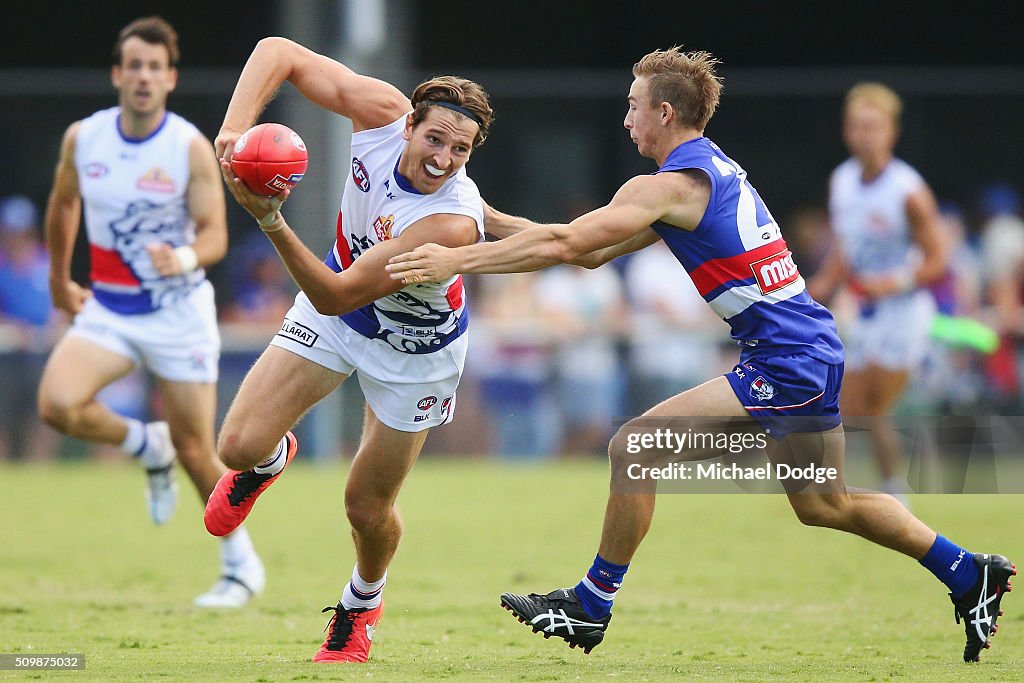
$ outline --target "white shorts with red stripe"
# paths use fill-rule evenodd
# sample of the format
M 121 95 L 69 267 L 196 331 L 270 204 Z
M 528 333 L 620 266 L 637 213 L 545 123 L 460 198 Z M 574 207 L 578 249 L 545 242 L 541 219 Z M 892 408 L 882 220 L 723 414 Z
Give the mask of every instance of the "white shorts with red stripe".
M 271 344 L 338 373 L 348 375 L 357 370 L 359 383 L 367 402 L 381 422 L 394 429 L 406 432 L 417 432 L 449 422 L 454 414 L 456 390 L 463 372 L 468 344 L 468 331 L 433 353 L 408 353 L 397 350 L 384 341 L 367 337 L 353 329 L 339 317 L 322 315 L 316 311 L 305 294 L 300 291 Z
M 75 316 L 69 335 L 83 338 L 131 360 L 134 364 L 143 366 L 157 376 L 170 381 L 212 383 L 217 381 L 220 350 L 220 339 L 217 327 L 213 288 L 207 280 L 195 287 L 186 297 L 148 313 L 125 315 L 111 311 L 94 297 L 89 299 L 80 313 Z

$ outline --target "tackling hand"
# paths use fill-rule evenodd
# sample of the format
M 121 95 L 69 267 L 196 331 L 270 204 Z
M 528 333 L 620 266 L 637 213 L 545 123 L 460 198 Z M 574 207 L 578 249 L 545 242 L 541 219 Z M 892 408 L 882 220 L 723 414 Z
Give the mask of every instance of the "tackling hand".
M 217 158 L 230 163 L 233 153 L 235 144 L 245 131 L 222 127 L 214 142 L 215 151 Z
M 390 275 L 391 279 L 400 281 L 404 284 L 415 284 L 425 282 L 441 282 L 457 274 L 458 270 L 457 260 L 454 255 L 455 250 L 431 243 L 418 246 L 414 251 L 404 253 L 391 258 L 385 269 Z

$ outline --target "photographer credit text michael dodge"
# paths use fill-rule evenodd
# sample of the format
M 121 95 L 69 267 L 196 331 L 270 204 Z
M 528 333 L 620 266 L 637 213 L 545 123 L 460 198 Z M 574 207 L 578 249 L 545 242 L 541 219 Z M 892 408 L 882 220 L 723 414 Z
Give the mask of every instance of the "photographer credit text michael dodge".
M 839 476 L 836 468 L 819 466 L 814 464 L 798 467 L 782 463 L 768 463 L 758 466 L 742 466 L 736 463 L 699 462 L 695 463 L 671 463 L 658 467 L 647 467 L 637 463 L 629 464 L 626 473 L 628 478 L 634 480 L 726 480 L 747 481 L 788 480 L 812 482 L 819 484 L 834 480 Z M 684 431 L 679 432 L 668 429 L 657 429 L 650 432 L 638 432 L 627 435 L 627 453 L 638 454 L 647 450 L 670 451 L 678 455 L 685 449 L 714 449 L 736 455 L 755 449 L 765 449 L 768 437 L 764 434 Z

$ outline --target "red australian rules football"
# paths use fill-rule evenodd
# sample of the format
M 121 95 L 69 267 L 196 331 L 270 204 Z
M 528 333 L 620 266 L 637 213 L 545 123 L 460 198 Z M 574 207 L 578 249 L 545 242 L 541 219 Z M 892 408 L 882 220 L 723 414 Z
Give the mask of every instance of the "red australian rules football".
M 231 164 L 233 172 L 252 192 L 265 196 L 273 196 L 284 190 L 293 188 L 303 177 L 308 163 L 308 157 L 305 144 L 299 135 L 286 126 L 276 123 L 262 123 L 246 131 L 235 143 Z

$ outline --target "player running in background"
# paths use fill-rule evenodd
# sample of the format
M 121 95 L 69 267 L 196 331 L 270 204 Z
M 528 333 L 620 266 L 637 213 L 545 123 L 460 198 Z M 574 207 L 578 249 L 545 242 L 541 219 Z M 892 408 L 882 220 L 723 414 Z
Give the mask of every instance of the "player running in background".
M 502 594 L 502 604 L 534 630 L 557 636 L 588 651 L 601 642 L 611 617 L 612 602 L 634 554 L 648 530 L 655 510 L 654 482 L 624 486 L 625 472 L 640 456 L 630 455 L 627 440 L 687 416 L 684 426 L 699 427 L 703 421 L 719 429 L 723 420 L 755 422 L 769 434 L 768 456 L 773 463 L 835 467 L 840 476 L 808 489 L 791 480 L 783 482 L 793 509 L 802 523 L 847 531 L 917 559 L 949 587 L 958 617 L 966 620 L 965 660 L 975 660 L 994 630 L 999 604 L 1014 569 L 1004 556 L 969 553 L 925 526 L 891 496 L 847 487 L 841 476 L 845 440 L 837 403 L 843 370 L 843 351 L 831 314 L 811 299 L 777 225 L 740 166 L 702 134 L 718 103 L 721 85 L 711 54 L 674 49 L 649 53 L 634 66 L 624 125 L 641 154 L 658 162 L 659 172 L 627 180 L 608 204 L 565 225 L 539 225 L 487 209 L 487 226 L 518 233 L 502 241 L 451 249 L 431 244 L 392 259 L 388 269 L 397 280 L 411 283 L 441 281 L 457 273 L 502 273 L 534 270 L 579 259 L 600 263 L 624 249 L 638 249 L 664 239 L 707 302 L 729 325 L 743 352 L 734 371 L 666 400 L 624 426 L 608 445 L 613 479 L 598 555 L 578 585 L 544 594 Z M 707 458 L 707 452 L 684 452 L 678 459 Z
M 40 383 L 39 408 L 43 419 L 59 431 L 84 440 L 118 445 L 147 468 L 149 511 L 156 524 L 166 523 L 178 502 L 172 470 L 179 459 L 204 502 L 225 469 L 215 454 L 215 393 L 220 345 L 212 288 L 202 269 L 224 257 L 227 247 L 225 200 L 211 143 L 189 122 L 166 109 L 166 99 L 177 83 L 178 39 L 174 28 L 160 17 L 146 17 L 122 28 L 114 47 L 111 79 L 119 94 L 119 104 L 70 125 L 64 136 L 46 216 L 46 236 L 51 259 L 50 288 L 55 306 L 74 316 L 73 325 L 51 354 Z M 210 591 L 196 598 L 196 605 L 211 607 L 241 606 L 265 586 L 264 570 L 245 529 L 239 529 L 221 543 L 221 577 Z M 147 423 L 115 414 L 96 399 L 97 392 L 142 364 L 156 377 L 168 421 Z M 70 278 L 72 254 L 83 206 L 91 259 L 91 289 L 82 288 Z
M 232 470 L 222 478 L 206 507 L 206 525 L 215 536 L 230 532 L 248 514 L 256 497 L 275 480 L 297 449 L 290 427 L 311 407 L 357 370 L 367 405 L 362 437 L 345 488 L 345 507 L 355 544 L 356 564 L 336 606 L 323 644 L 314 662 L 365 662 L 382 613 L 382 589 L 403 528 L 395 501 L 404 480 L 419 454 L 430 428 L 451 421 L 467 348 L 467 310 L 461 275 L 436 283 L 403 287 L 383 269 L 389 258 L 431 241 L 454 247 L 478 242 L 483 236 L 483 203 L 464 167 L 474 149 L 484 142 L 493 114 L 485 91 L 477 84 L 454 76 L 437 77 L 418 85 L 410 99 L 388 83 L 354 73 L 348 67 L 281 37 L 261 40 L 243 69 L 215 144 L 233 197 L 257 220 L 301 290 L 276 336 L 244 380 L 223 425 L 218 444 L 220 457 Z M 277 88 L 288 80 L 311 102 L 352 120 L 351 163 L 336 227 L 337 240 L 324 261 L 311 254 L 278 210 L 287 193 L 273 199 L 253 195 L 232 175 L 228 161 L 236 140 L 252 123 Z
M 898 138 L 902 102 L 897 94 L 880 83 L 859 83 L 847 93 L 844 109 L 843 138 L 852 156 L 835 169 L 830 180 L 830 215 L 835 238 L 829 258 L 808 287 L 815 299 L 826 301 L 843 281 L 859 299 L 859 310 L 849 335 L 841 404 L 844 415 L 871 418 L 869 434 L 885 492 L 902 497 L 906 490 L 899 436 L 889 416 L 906 387 L 909 377 L 919 368 L 927 353 L 935 303 L 928 286 L 945 275 L 946 254 L 935 196 L 915 169 L 892 154 Z

